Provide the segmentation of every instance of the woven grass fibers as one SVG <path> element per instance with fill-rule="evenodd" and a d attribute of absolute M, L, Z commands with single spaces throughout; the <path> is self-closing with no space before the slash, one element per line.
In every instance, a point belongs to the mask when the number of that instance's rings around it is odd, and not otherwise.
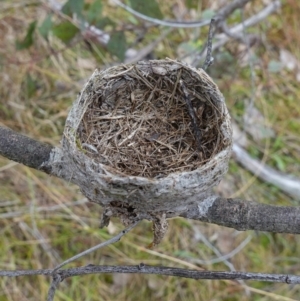
<path fill-rule="evenodd" d="M 192 171 L 202 166 L 231 143 L 225 136 L 221 128 L 227 110 L 223 110 L 224 102 L 220 100 L 221 95 L 216 86 L 202 69 L 198 70 L 176 61 L 168 60 L 140 62 L 135 65 L 121 65 L 113 67 L 101 72 L 94 82 L 92 100 L 89 104 L 78 127 L 76 135 L 85 154 L 97 162 L 111 167 L 124 175 L 159 178 L 175 172 Z"/>

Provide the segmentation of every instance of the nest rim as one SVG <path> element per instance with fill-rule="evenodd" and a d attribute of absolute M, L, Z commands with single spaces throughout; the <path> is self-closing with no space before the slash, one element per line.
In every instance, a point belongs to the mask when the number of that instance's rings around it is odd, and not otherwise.
<path fill-rule="evenodd" d="M 173 72 L 182 72 L 182 69 L 187 69 L 194 74 L 202 77 L 204 85 L 210 84 L 209 89 L 213 89 L 212 95 L 210 100 L 215 102 L 217 98 L 219 102 L 218 107 L 221 111 L 222 119 L 220 124 L 218 124 L 218 129 L 221 133 L 223 142 L 223 146 L 216 151 L 212 152 L 210 157 L 201 161 L 201 164 L 189 170 L 186 170 L 186 166 L 179 171 L 175 170 L 164 174 L 152 175 L 129 174 L 115 167 L 96 160 L 97 164 L 109 173 L 123 177 L 146 178 L 158 179 L 167 178 L 172 174 L 185 173 L 192 173 L 199 169 L 203 169 L 207 163 L 224 150 L 231 149 L 231 129 L 228 114 L 224 100 L 224 99 L 217 87 L 207 74 L 201 69 L 196 69 L 177 61 L 170 60 L 150 61 L 152 71 L 159 77 L 165 76 L 169 70 L 165 66 L 171 66 Z M 93 90 L 97 84 L 97 80 L 102 76 L 108 83 L 112 78 L 116 78 L 120 75 L 120 70 L 117 70 L 119 74 L 109 74 L 108 71 L 112 69 L 113 67 L 103 71 L 95 71 L 92 77 L 93 78 L 92 82 L 88 82 L 82 93 L 86 92 L 91 99 L 78 100 L 78 107 L 73 113 L 77 116 L 77 121 L 74 128 L 74 120 L 71 120 L 73 132 L 65 131 L 70 143 L 74 145 L 78 148 L 78 141 L 74 132 L 77 133 L 85 117 L 89 111 L 89 107 L 93 102 L 93 98 L 95 94 Z M 127 67 L 122 66 L 121 68 L 127 68 L 121 71 L 124 75 L 128 76 L 128 72 L 137 66 L 141 66 L 141 70 L 144 72 L 145 76 L 149 78 L 146 71 L 142 69 L 148 66 L 148 73 L 149 71 L 149 62 L 140 62 L 135 65 L 127 65 Z M 80 148 L 77 150 L 90 159 L 95 160 L 95 156 L 91 156 L 87 151 L 94 151 L 81 146 L 85 144 L 90 145 L 84 141 L 80 141 L 80 147 L 85 149 L 84 153 Z M 185 118 L 186 122 L 191 124 L 191 117 L 185 103 L 180 106 L 186 109 Z M 196 141 L 193 130 L 189 129 L 190 136 L 194 136 L 194 140 Z M 89 84 L 92 84 L 90 89 L 85 90 Z M 195 97 L 190 101 L 195 103 Z M 185 86 L 189 89 L 189 85 Z M 192 153 L 196 153 L 194 149 Z"/>

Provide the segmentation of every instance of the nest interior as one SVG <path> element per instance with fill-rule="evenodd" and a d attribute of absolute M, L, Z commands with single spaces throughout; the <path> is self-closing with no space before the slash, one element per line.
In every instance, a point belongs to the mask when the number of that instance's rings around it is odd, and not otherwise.
<path fill-rule="evenodd" d="M 197 70 L 178 62 L 165 60 L 166 61 L 156 61 L 140 62 L 135 65 L 120 65 L 100 72 L 94 80 L 93 91 L 91 98 L 76 133 L 78 143 L 81 150 L 88 156 L 100 163 L 111 167 L 120 173 L 131 176 L 138 176 L 154 178 L 163 177 L 174 172 L 192 171 L 203 165 L 227 146 L 220 127 L 224 118 L 223 102 L 216 100 L 216 86 L 202 70 Z"/>

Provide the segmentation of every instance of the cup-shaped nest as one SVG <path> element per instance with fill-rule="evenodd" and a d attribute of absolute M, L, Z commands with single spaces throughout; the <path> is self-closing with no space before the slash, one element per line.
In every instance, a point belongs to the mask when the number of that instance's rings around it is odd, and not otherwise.
<path fill-rule="evenodd" d="M 137 218 L 142 217 L 154 220 L 159 216 L 172 216 L 180 214 L 209 194 L 212 187 L 218 184 L 223 174 L 227 171 L 232 142 L 230 119 L 223 97 L 216 85 L 203 69 L 196 69 L 180 62 L 167 59 L 142 62 L 135 64 L 121 65 L 100 71 L 96 70 L 80 94 L 68 116 L 64 133 L 63 146 L 69 157 L 70 175 L 81 188 L 82 192 L 92 201 L 105 206 L 105 216 L 120 216 L 126 224 Z"/>

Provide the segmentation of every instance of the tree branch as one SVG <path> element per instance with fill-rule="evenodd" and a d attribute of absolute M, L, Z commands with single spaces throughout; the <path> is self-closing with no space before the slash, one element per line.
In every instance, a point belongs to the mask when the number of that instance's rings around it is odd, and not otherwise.
<path fill-rule="evenodd" d="M 213 63 L 214 59 L 212 56 L 212 42 L 214 31 L 214 27 L 215 19 L 211 19 L 211 21 L 209 29 L 208 37 L 206 45 L 207 51 L 206 57 L 204 63 L 202 67 L 203 70 L 207 70 L 208 67 Z"/>
<path fill-rule="evenodd" d="M 5 157 L 16 162 L 21 163 L 25 165 L 35 169 L 40 170 L 46 173 L 51 173 L 51 166 L 44 164 L 49 161 L 51 151 L 55 148 L 52 146 L 35 140 L 18 133 L 8 128 L 0 126 L 0 155 Z"/>
<path fill-rule="evenodd" d="M 140 265 L 136 266 L 98 266 L 90 265 L 86 267 L 76 268 L 65 270 L 60 274 L 63 279 L 79 275 L 95 274 L 99 273 L 126 273 L 149 274 L 163 275 L 187 278 L 192 279 L 231 279 L 238 280 L 236 279 L 245 280 L 258 280 L 274 282 L 291 283 L 300 283 L 300 276 L 291 276 L 279 274 L 269 274 L 255 273 L 239 272 L 205 271 L 190 270 L 186 269 L 167 267 L 163 267 L 147 266 L 141 263 Z"/>
<path fill-rule="evenodd" d="M 55 294 L 58 287 L 60 283 L 63 280 L 59 274 L 57 274 L 53 276 L 53 279 L 51 283 L 50 287 L 48 291 L 47 301 L 53 301 L 54 299 Z"/>
<path fill-rule="evenodd" d="M 244 231 L 247 230 L 254 230 L 270 232 L 300 234 L 300 207 L 289 207 L 269 205 L 240 199 L 226 199 L 219 197 L 214 198 L 210 198 L 204 201 L 197 206 L 179 215 L 182 217 L 220 225 Z"/>
<path fill-rule="evenodd" d="M 172 276 L 199 280 L 200 279 L 208 279 L 219 280 L 223 279 L 230 280 L 251 280 L 273 282 L 293 284 L 300 284 L 300 276 L 284 274 L 275 274 L 255 273 L 243 272 L 211 271 L 193 270 L 169 267 L 149 266 L 142 263 L 141 264 L 129 266 L 111 266 L 89 265 L 86 266 L 61 270 L 57 272 L 58 277 L 55 278 L 55 287 L 58 285 L 57 280 L 62 281 L 67 278 L 82 275 L 100 274 L 105 273 L 150 274 Z M 41 275 L 50 276 L 52 271 L 48 269 L 42 270 L 26 270 L 4 271 L 0 271 L 0 276 L 16 277 L 32 275 Z"/>
<path fill-rule="evenodd" d="M 227 199 L 214 196 L 204 201 L 199 200 L 199 205 L 182 214 L 181 217 L 212 223 L 240 230 L 253 230 L 282 233 L 300 234 L 300 207 L 289 207 L 269 205 L 240 199 Z M 65 164 L 63 161 L 59 162 L 50 154 L 57 154 L 59 161 L 63 156 L 60 149 L 37 141 L 17 133 L 10 129 L 6 128 L 0 126 L 0 155 L 35 169 L 40 170 L 58 177 L 69 180 L 69 175 L 65 174 L 63 166 L 60 173 L 51 174 L 53 165 Z M 263 178 L 263 173 L 259 175 Z"/>

